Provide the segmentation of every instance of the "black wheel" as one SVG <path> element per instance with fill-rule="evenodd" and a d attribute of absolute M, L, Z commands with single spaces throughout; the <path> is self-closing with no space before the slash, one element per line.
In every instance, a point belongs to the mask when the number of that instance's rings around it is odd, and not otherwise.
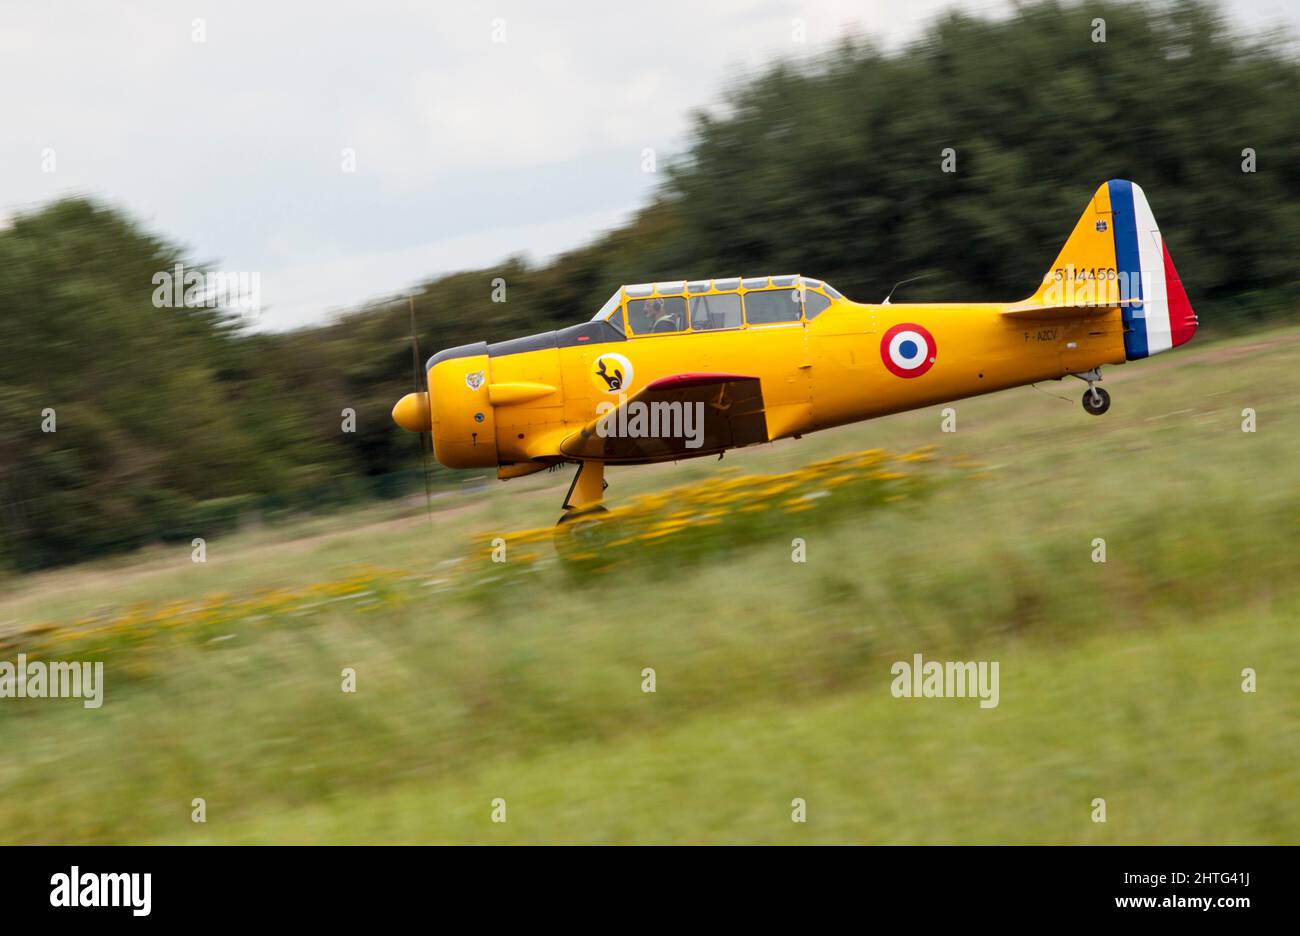
<path fill-rule="evenodd" d="M 1108 411 L 1111 401 L 1107 391 L 1098 387 L 1091 387 L 1083 394 L 1082 401 L 1084 410 L 1092 415 L 1102 415 Z"/>

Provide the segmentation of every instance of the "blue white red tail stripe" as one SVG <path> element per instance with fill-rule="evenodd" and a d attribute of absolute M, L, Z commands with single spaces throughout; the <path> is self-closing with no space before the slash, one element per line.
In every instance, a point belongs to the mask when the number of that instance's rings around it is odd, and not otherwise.
<path fill-rule="evenodd" d="M 1143 296 L 1140 272 L 1141 267 L 1134 202 L 1133 184 L 1125 180 L 1111 180 L 1108 184 L 1121 300 L 1141 300 Z M 1145 313 L 1141 301 L 1122 306 L 1126 358 L 1131 360 L 1148 356 L 1147 335 L 1145 325 Z"/>
<path fill-rule="evenodd" d="M 1126 357 L 1131 360 L 1145 357 L 1168 350 L 1190 339 L 1196 328 L 1196 320 L 1144 193 L 1140 187 L 1125 180 L 1110 180 L 1108 184 L 1117 270 L 1119 277 L 1121 298 L 1138 301 L 1122 307 Z"/>

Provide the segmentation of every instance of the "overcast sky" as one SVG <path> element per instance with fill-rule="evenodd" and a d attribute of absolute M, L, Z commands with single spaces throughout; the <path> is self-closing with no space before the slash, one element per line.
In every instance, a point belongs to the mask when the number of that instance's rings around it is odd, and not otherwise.
<path fill-rule="evenodd" d="M 69 193 L 88 193 L 130 212 L 156 233 L 185 245 L 194 259 L 261 274 L 262 327 L 281 329 L 322 320 L 332 311 L 399 291 L 435 274 L 491 264 L 515 253 L 541 259 L 588 241 L 645 203 L 657 180 L 642 170 L 642 151 L 653 147 L 661 160 L 681 150 L 692 109 L 717 103 L 729 81 L 777 57 L 807 57 L 852 29 L 891 47 L 914 37 L 924 23 L 946 6 L 1000 14 L 1011 6 L 1004 0 L 656 0 L 652 2 L 473 0 L 279 3 L 241 0 L 51 3 L 6 3 L 0 15 L 0 218 Z M 1246 30 L 1300 22 L 1300 0 L 1232 0 L 1227 8 Z M 346 150 L 355 152 L 355 171 L 345 172 Z"/>

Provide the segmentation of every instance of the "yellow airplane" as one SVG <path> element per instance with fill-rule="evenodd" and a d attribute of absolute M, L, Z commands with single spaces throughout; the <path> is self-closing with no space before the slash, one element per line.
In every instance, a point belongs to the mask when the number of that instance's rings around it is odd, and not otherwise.
<path fill-rule="evenodd" d="M 1126 180 L 1101 184 L 1036 293 L 1019 302 L 997 303 L 867 304 L 850 301 L 824 281 L 792 275 L 663 282 L 620 287 L 590 321 L 559 330 L 492 344 L 482 342 L 442 350 L 427 361 L 422 390 L 403 397 L 392 410 L 396 423 L 412 432 L 431 432 L 436 460 L 450 468 L 496 468 L 499 479 L 519 477 L 567 462 L 578 464 L 560 522 L 600 507 L 606 465 L 637 464 L 696 457 L 1050 379 L 1074 376 L 1085 380 L 1084 409 L 1099 416 L 1110 408 L 1109 394 L 1097 386 L 1102 366 L 1143 358 L 1188 342 L 1198 324 L 1142 190 Z"/>

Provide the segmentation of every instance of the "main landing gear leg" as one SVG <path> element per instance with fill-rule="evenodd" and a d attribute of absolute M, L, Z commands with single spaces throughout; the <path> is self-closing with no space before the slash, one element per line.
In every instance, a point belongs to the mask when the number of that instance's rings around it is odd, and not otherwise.
<path fill-rule="evenodd" d="M 563 504 L 564 513 L 558 522 L 564 524 L 579 516 L 607 511 L 602 504 L 604 491 L 608 484 L 604 480 L 604 463 L 599 461 L 581 461 Z"/>
<path fill-rule="evenodd" d="M 1099 368 L 1095 368 L 1087 372 L 1071 375 L 1083 380 L 1089 385 L 1082 398 L 1082 404 L 1085 411 L 1092 415 L 1101 415 L 1108 411 L 1111 402 L 1108 392 L 1096 385 L 1101 379 Z"/>

